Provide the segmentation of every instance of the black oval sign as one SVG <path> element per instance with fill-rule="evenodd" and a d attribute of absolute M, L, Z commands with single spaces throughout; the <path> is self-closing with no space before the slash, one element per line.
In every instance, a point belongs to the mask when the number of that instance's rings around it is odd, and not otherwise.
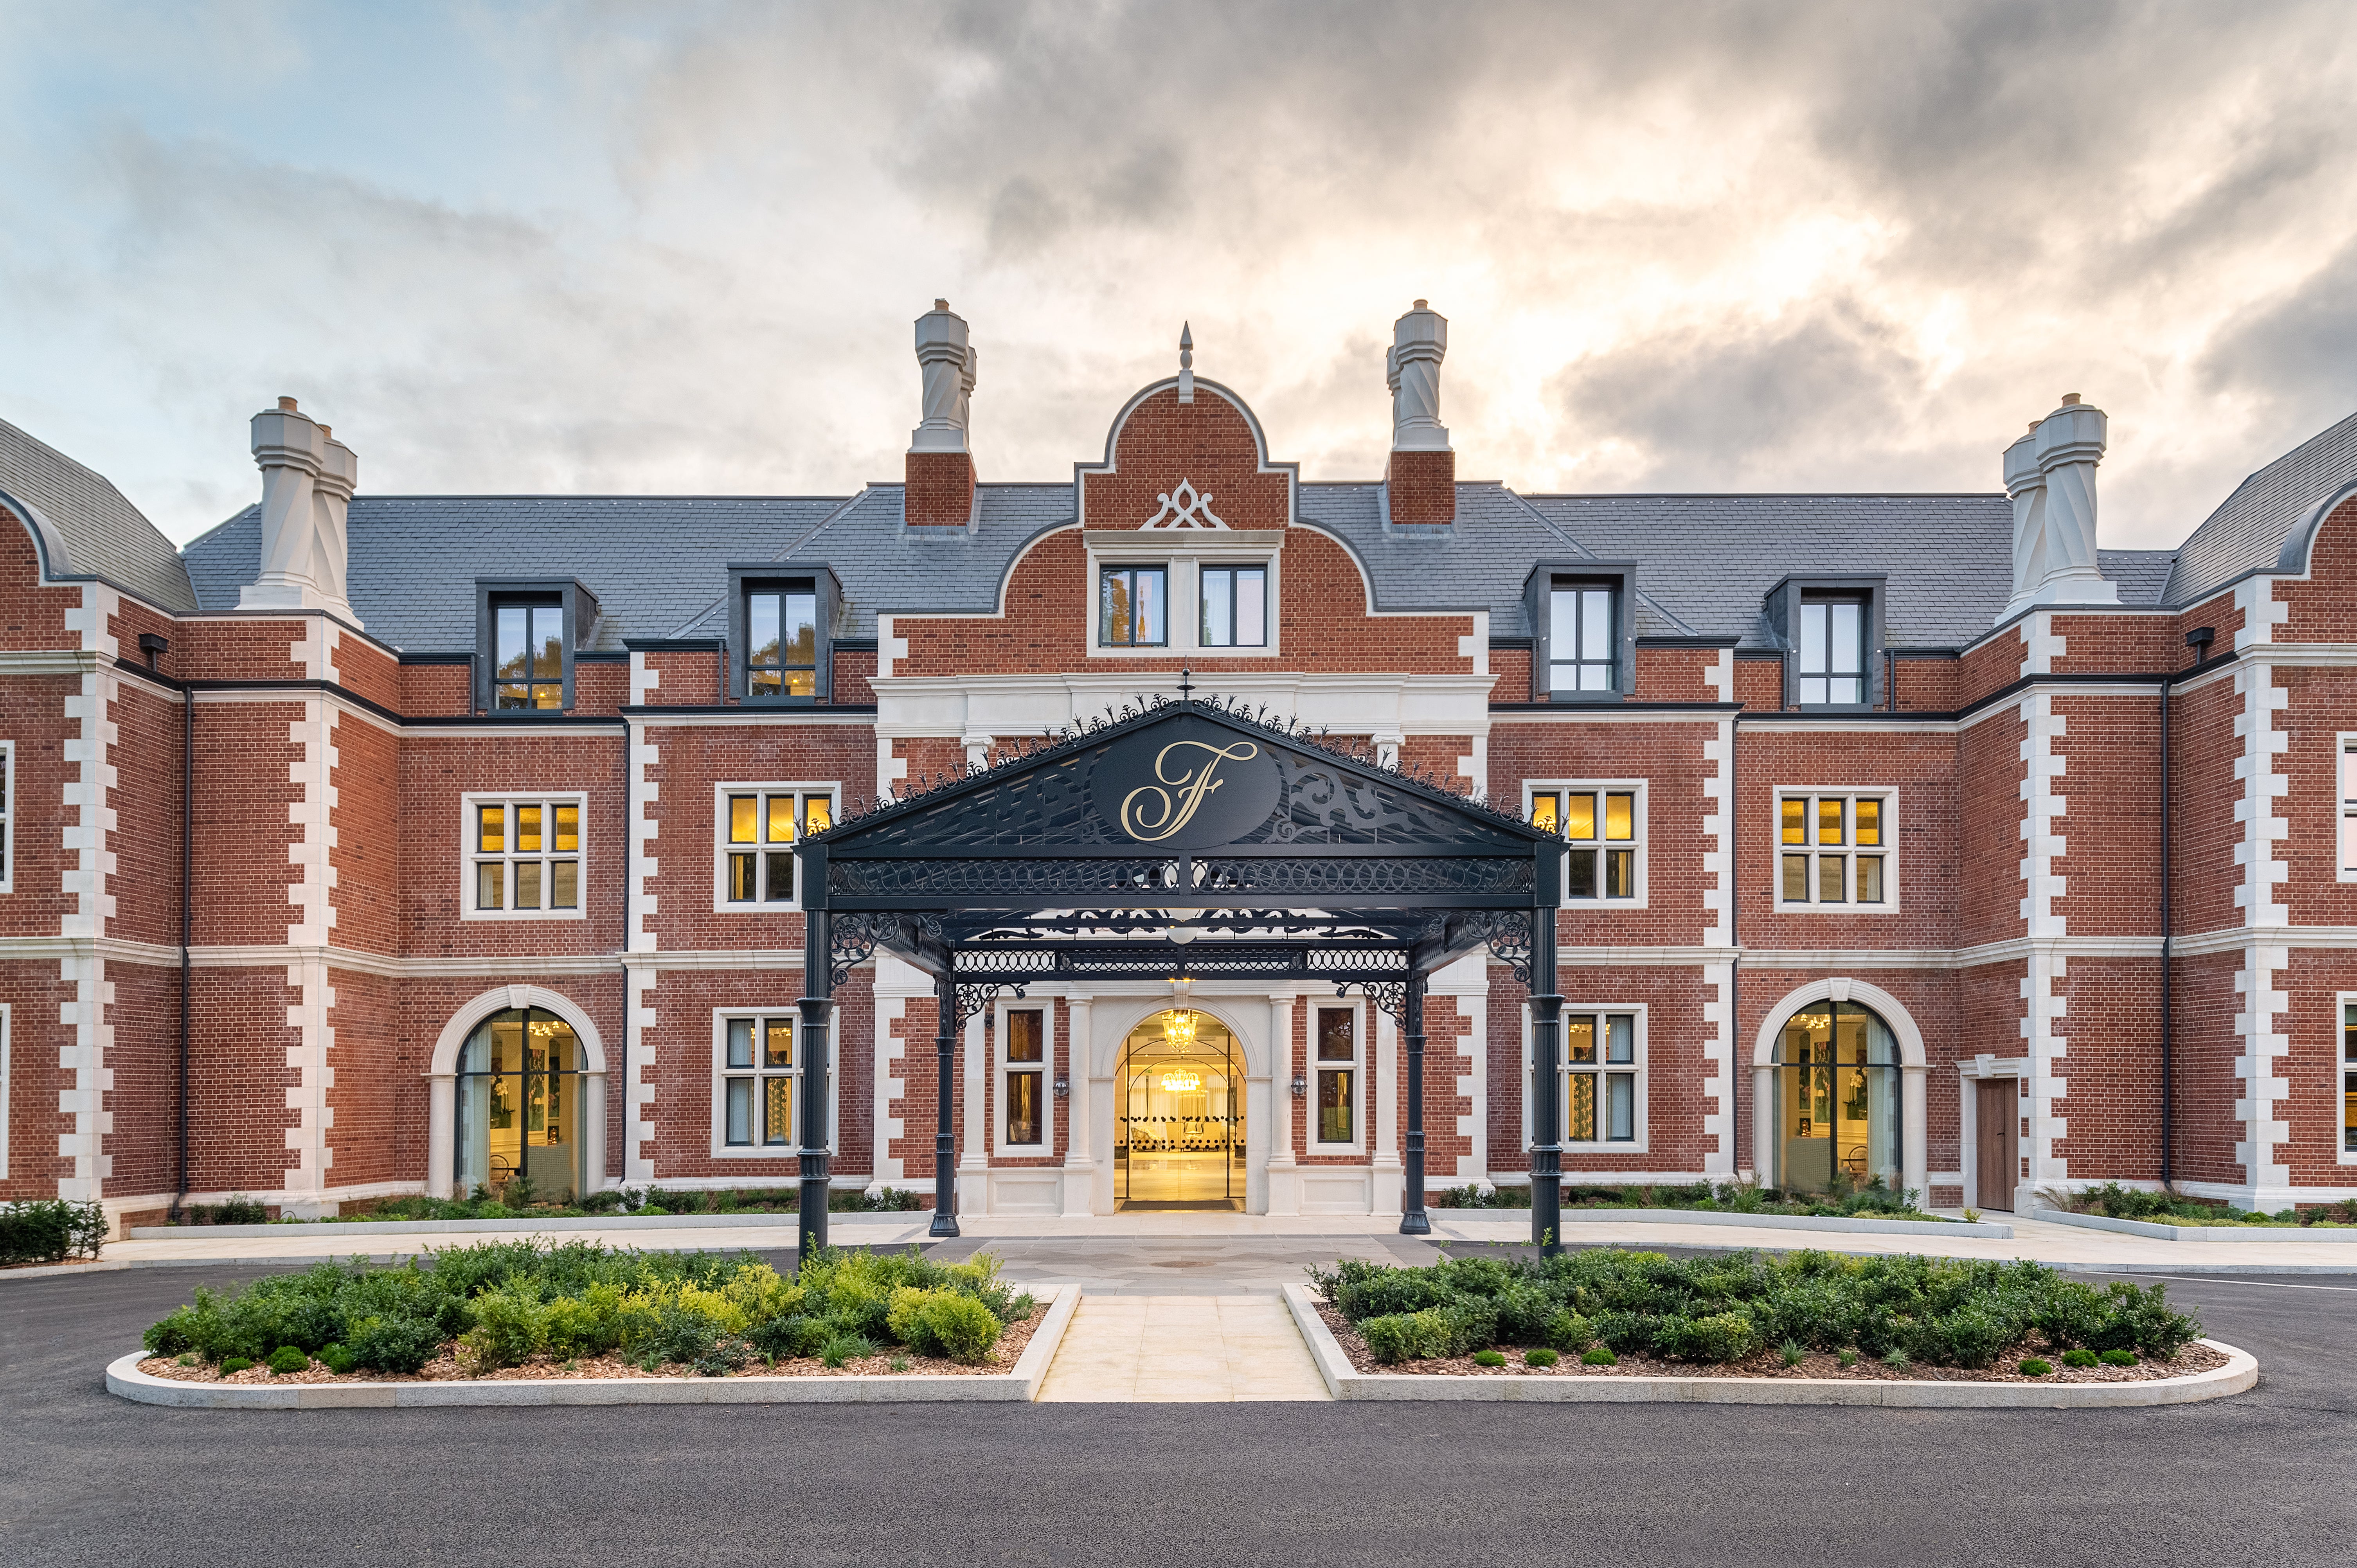
<path fill-rule="evenodd" d="M 1190 718 L 1179 718 L 1114 742 L 1098 757 L 1092 781 L 1092 800 L 1119 838 L 1161 849 L 1188 850 L 1233 843 L 1265 822 L 1276 806 L 1283 788 L 1280 771 L 1264 744 L 1251 737 Z"/>

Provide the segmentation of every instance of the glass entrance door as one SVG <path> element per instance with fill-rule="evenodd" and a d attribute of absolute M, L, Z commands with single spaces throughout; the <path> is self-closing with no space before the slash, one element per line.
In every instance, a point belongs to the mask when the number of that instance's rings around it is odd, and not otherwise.
<path fill-rule="evenodd" d="M 1114 1176 L 1116 1208 L 1125 1210 L 1241 1210 L 1246 1184 L 1243 1063 L 1232 1035 L 1218 1020 L 1195 1009 L 1171 1009 L 1148 1019 L 1128 1036 L 1117 1081 Z"/>
<path fill-rule="evenodd" d="M 1788 1190 L 1814 1193 L 1878 1182 L 1896 1190 L 1900 1182 L 1900 1065 L 1895 1037 L 1880 1016 L 1855 1004 L 1825 1002 L 1803 1010 L 1787 1020 L 1776 1050 L 1779 1143 L 1778 1185 Z"/>
<path fill-rule="evenodd" d="M 457 1081 L 456 1189 L 464 1197 L 483 1189 L 507 1202 L 528 1195 L 539 1200 L 569 1201 L 579 1189 L 582 1091 L 579 1045 L 571 1026 L 554 1014 L 537 1008 L 500 1012 L 478 1026 L 459 1054 Z"/>

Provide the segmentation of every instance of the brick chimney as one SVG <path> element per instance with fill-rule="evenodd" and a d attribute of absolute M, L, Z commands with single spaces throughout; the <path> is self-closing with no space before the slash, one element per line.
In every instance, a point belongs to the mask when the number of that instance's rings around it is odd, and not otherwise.
<path fill-rule="evenodd" d="M 280 397 L 276 408 L 255 414 L 251 423 L 251 448 L 264 482 L 261 510 L 260 571 L 255 581 L 242 590 L 240 608 L 328 610 L 357 628 L 360 624 L 347 599 L 347 507 L 357 483 L 357 459 L 349 446 L 333 439 L 331 429 L 301 413 L 294 397 Z"/>
<path fill-rule="evenodd" d="M 915 347 L 922 378 L 922 419 L 914 431 L 906 459 L 905 521 L 911 526 L 966 527 L 973 517 L 975 475 L 968 440 L 970 398 L 975 381 L 978 355 L 971 347 L 968 323 L 950 310 L 946 299 L 936 299 L 934 308 L 915 322 Z"/>
<path fill-rule="evenodd" d="M 2117 585 L 2101 576 L 2097 549 L 2096 470 L 2107 446 L 2107 417 L 2075 393 L 2068 393 L 2056 409 L 2005 450 L 2004 481 L 2014 508 L 2014 589 L 1999 620 L 2042 604 L 2117 603 Z"/>
<path fill-rule="evenodd" d="M 1439 420 L 1439 369 L 1447 349 L 1447 321 L 1420 298 L 1395 324 L 1394 344 L 1387 355 L 1387 381 L 1394 398 L 1394 433 L 1387 471 L 1389 521 L 1400 524 L 1450 524 L 1455 517 L 1454 457 L 1448 429 Z"/>

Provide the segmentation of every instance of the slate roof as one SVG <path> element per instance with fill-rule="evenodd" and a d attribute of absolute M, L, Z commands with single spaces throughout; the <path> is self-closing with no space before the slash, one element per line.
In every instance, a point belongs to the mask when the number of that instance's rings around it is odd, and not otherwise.
<path fill-rule="evenodd" d="M 39 512 L 48 574 L 59 578 L 98 578 L 167 609 L 191 612 L 199 607 L 180 556 L 168 541 L 109 480 L 12 424 L 0 420 L 0 491 Z"/>
<path fill-rule="evenodd" d="M 2182 605 L 2203 599 L 2252 572 L 2274 569 L 2302 571 L 2319 506 L 2357 481 L 2357 414 L 2352 414 L 2246 478 L 2179 548 L 2167 591 L 2168 602 Z"/>
<path fill-rule="evenodd" d="M 2158 606 L 2179 553 L 2169 550 L 2099 550 L 2097 565 L 2102 575 L 2116 584 L 2120 603 L 2139 606 Z"/>

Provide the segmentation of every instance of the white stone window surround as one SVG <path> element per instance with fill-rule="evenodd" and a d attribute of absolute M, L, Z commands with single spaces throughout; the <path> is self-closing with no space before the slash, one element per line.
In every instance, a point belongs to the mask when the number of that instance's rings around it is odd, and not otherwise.
<path fill-rule="evenodd" d="M 798 1159 L 803 1107 L 802 1098 L 809 1078 L 809 1059 L 799 1008 L 792 1000 L 785 1000 L 770 1007 L 731 1006 L 714 1009 L 712 1022 L 710 1153 L 716 1159 L 779 1162 Z M 783 1145 L 729 1145 L 726 1141 L 726 1032 L 729 1020 L 790 1018 L 795 1023 L 793 1129 L 796 1141 Z M 827 1056 L 826 1091 L 829 1096 L 830 1154 L 839 1153 L 841 1138 L 839 1084 L 835 1066 L 842 1010 L 835 1008 L 831 1015 Z"/>
<path fill-rule="evenodd" d="M 991 1127 L 991 1154 L 1012 1158 L 1049 1158 L 1055 1156 L 1057 1130 L 1062 1122 L 1064 1102 L 1054 1098 L 1053 1086 L 1058 1076 L 1057 1053 L 1060 1041 L 1054 997 L 996 999 L 993 1006 L 991 1054 L 995 1103 Z M 1017 1145 L 1009 1141 L 1007 1121 L 1009 1097 L 1006 1089 L 1010 1073 L 1032 1069 L 1008 1060 L 1009 1015 L 1026 1010 L 1042 1015 L 1041 1102 L 1046 1124 L 1040 1143 Z"/>
<path fill-rule="evenodd" d="M 585 790 L 523 792 L 467 792 L 461 794 L 459 856 L 461 920 L 586 919 L 589 897 L 589 819 Z M 568 909 L 545 907 L 553 892 L 553 875 L 544 875 L 541 908 L 515 909 L 512 863 L 537 859 L 544 863 L 559 858 L 571 859 L 576 865 L 576 904 Z M 494 909 L 478 908 L 478 864 L 496 859 L 509 863 L 503 900 L 509 907 Z M 543 850 L 536 854 L 517 851 L 514 807 L 538 805 L 544 807 Z M 478 847 L 479 807 L 507 806 L 504 847 L 497 855 L 479 853 Z M 578 810 L 577 850 L 561 854 L 553 849 L 554 807 L 571 805 Z"/>
<path fill-rule="evenodd" d="M 2352 1080 L 2357 1080 L 2357 1057 L 2352 1057 L 2352 1032 L 2349 1026 L 2350 1009 L 2357 1006 L 2357 992 L 2342 992 L 2336 994 L 2333 1022 L 2335 1072 L 2343 1097 L 2351 1091 Z M 2336 1165 L 2357 1167 L 2357 1150 L 2348 1149 L 2344 1117 L 2337 1122 L 2332 1133 L 2336 1153 Z M 0 1009 L 0 1083 L 5 1083 L 5 1009 Z M 0 1176 L 5 1176 L 5 1144 L 0 1144 Z M 0 1093 L 0 1110 L 5 1110 L 5 1095 Z M 2336 1105 L 2346 1101 L 2336 1098 Z"/>
<path fill-rule="evenodd" d="M 2337 736 L 2334 757 L 2335 786 L 2339 800 L 2337 832 L 2339 836 L 2337 880 L 2342 883 L 2357 882 L 2357 732 L 2341 732 Z M 5 881 L 0 881 L 0 891 L 6 891 Z M 10 780 L 13 800 L 13 775 Z"/>
<path fill-rule="evenodd" d="M 825 796 L 831 822 L 840 816 L 842 792 L 840 780 L 815 781 L 716 782 L 713 794 L 713 894 L 715 913 L 742 916 L 800 912 L 800 869 L 797 865 L 794 897 L 779 901 L 737 902 L 728 899 L 728 858 L 733 848 L 741 853 L 745 846 L 730 844 L 729 798 L 740 795 L 763 796 L 791 793 L 801 796 Z M 806 806 L 797 804 L 798 816 L 806 811 Z M 776 846 L 756 845 L 756 852 Z"/>
<path fill-rule="evenodd" d="M 1632 1141 L 1611 1141 L 1602 1136 L 1576 1144 L 1565 1138 L 1560 1145 L 1566 1155 L 1595 1154 L 1650 1154 L 1650 1004 L 1574 1001 L 1567 996 L 1560 1016 L 1588 1015 L 1599 1019 L 1598 1057 L 1604 1054 L 1601 1020 L 1609 1015 L 1634 1015 L 1635 1074 Z M 1534 1031 L 1531 1007 L 1526 1001 L 1520 1009 L 1522 1026 L 1522 1146 L 1526 1155 L 1533 1144 L 1534 1079 Z M 1617 1179 L 1617 1172 L 1566 1172 L 1566 1180 L 1603 1181 Z M 1605 1111 L 1600 1082 L 1598 1112 L 1599 1132 L 1605 1129 Z M 1568 1037 L 1558 1026 L 1558 1050 L 1563 1049 Z M 1599 1059 L 1595 1070 L 1599 1076 L 1611 1069 Z M 1568 1108 L 1568 1065 L 1566 1061 L 1565 1104 Z"/>
<path fill-rule="evenodd" d="M 1193 529 L 1189 530 L 1083 530 L 1090 659 L 1165 659 L 1192 655 L 1226 660 L 1275 658 L 1282 652 L 1280 628 L 1282 530 Z M 1114 646 L 1103 644 L 1100 613 L 1102 572 L 1106 566 L 1160 565 L 1167 567 L 1168 641 L 1151 646 Z M 1266 642 L 1263 645 L 1207 647 L 1200 642 L 1201 571 L 1206 566 L 1262 567 L 1265 572 Z"/>
<path fill-rule="evenodd" d="M 14 828 L 17 813 L 16 783 L 14 768 L 16 749 L 13 742 L 0 742 L 0 894 L 13 893 L 13 879 L 16 860 L 14 851 Z M 5 1176 L 5 1129 L 0 1129 L 0 1176 Z"/>
<path fill-rule="evenodd" d="M 1307 997 L 1304 1069 L 1307 1081 L 1304 1145 L 1307 1155 L 1329 1156 L 1363 1155 L 1367 1147 L 1368 1073 L 1372 1056 L 1368 1036 L 1372 1026 L 1370 1014 L 1362 999 L 1329 999 L 1314 993 Z M 1351 1112 L 1353 1137 L 1346 1142 L 1324 1142 L 1318 1136 L 1318 1076 L 1321 1066 L 1329 1071 L 1347 1066 L 1352 1074 Z M 1320 1061 L 1318 1055 L 1319 1015 L 1329 1010 L 1351 1015 L 1353 1056 L 1350 1062 Z M 1280 1086 L 1285 1096 L 1290 1098 L 1290 1074 Z"/>
<path fill-rule="evenodd" d="M 1569 894 L 1569 877 L 1564 877 L 1565 891 L 1560 908 L 1610 910 L 1641 910 L 1649 906 L 1650 857 L 1647 849 L 1648 832 L 1649 780 L 1641 779 L 1525 779 L 1523 804 L 1526 819 L 1537 796 L 1549 793 L 1592 792 L 1597 794 L 1599 820 L 1605 810 L 1603 797 L 1609 793 L 1632 793 L 1632 838 L 1624 845 L 1619 841 L 1579 841 L 1599 851 L 1610 847 L 1628 847 L 1635 851 L 1631 897 L 1606 897 L 1600 891 L 1606 885 L 1600 866 L 1598 879 L 1598 896 L 1577 898 Z M 1566 840 L 1564 854 L 1567 862 L 1571 845 Z M 1600 819 L 1598 825 L 1599 833 L 1604 830 Z"/>
<path fill-rule="evenodd" d="M 1770 792 L 1770 832 L 1771 854 L 1770 883 L 1776 913 L 1882 916 L 1900 911 L 1900 792 L 1897 787 L 1818 786 L 1776 786 Z M 1817 886 L 1817 857 L 1829 851 L 1846 856 L 1845 885 L 1848 898 L 1838 903 L 1785 898 L 1782 861 L 1787 854 L 1805 854 L 1811 857 L 1807 886 L 1813 895 Z M 1879 845 L 1868 846 L 1867 853 L 1882 856 L 1882 900 L 1862 903 L 1857 899 L 1857 802 L 1861 800 L 1880 801 Z M 1845 800 L 1844 842 L 1838 846 L 1817 844 L 1816 800 L 1831 799 Z M 1789 799 L 1807 800 L 1803 824 L 1809 841 L 1800 845 L 1787 845 L 1781 838 L 1782 803 Z"/>

